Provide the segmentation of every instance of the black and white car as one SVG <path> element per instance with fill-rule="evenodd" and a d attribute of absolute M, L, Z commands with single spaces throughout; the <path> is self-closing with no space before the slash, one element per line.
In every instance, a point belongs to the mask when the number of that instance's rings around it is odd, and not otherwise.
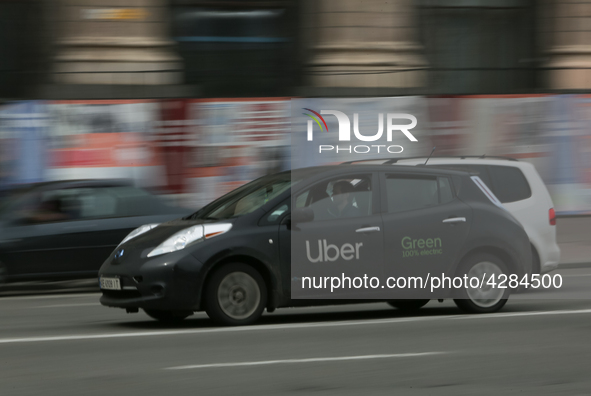
<path fill-rule="evenodd" d="M 419 308 L 432 298 L 453 298 L 463 311 L 479 313 L 494 312 L 504 307 L 511 288 L 501 289 L 484 285 L 439 291 L 433 294 L 417 294 L 417 290 L 366 290 L 340 300 L 328 299 L 317 290 L 305 290 L 300 278 L 307 266 L 318 268 L 318 249 L 311 253 L 305 241 L 312 241 L 311 246 L 321 247 L 321 240 L 341 247 L 339 258 L 333 250 L 330 263 L 352 271 L 376 269 L 385 275 L 422 276 L 426 273 L 478 277 L 485 274 L 522 276 L 531 272 L 530 242 L 522 226 L 498 201 L 479 178 L 466 172 L 420 167 L 396 167 L 389 165 L 339 165 L 308 168 L 266 176 L 238 188 L 187 217 L 162 224 L 148 224 L 133 231 L 112 253 L 98 272 L 102 291 L 101 304 L 134 312 L 142 309 L 153 318 L 164 321 L 181 320 L 197 311 L 204 311 L 219 324 L 240 325 L 254 323 L 265 309 L 270 312 L 280 307 L 342 303 L 358 298 L 376 301 L 386 301 L 401 309 Z M 348 208 L 341 207 L 343 186 L 348 186 L 347 196 Z M 430 249 L 428 254 L 407 254 L 423 248 Z"/>

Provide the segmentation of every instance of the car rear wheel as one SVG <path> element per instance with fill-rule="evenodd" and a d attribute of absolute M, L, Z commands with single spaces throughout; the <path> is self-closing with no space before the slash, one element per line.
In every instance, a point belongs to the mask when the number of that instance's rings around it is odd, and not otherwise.
<path fill-rule="evenodd" d="M 206 287 L 205 303 L 207 315 L 217 323 L 223 325 L 246 325 L 254 323 L 262 314 L 267 302 L 267 290 L 264 280 L 258 271 L 252 267 L 245 264 L 237 263 L 223 266 L 212 275 Z"/>
<path fill-rule="evenodd" d="M 499 283 L 502 279 L 501 275 L 508 276 L 507 268 L 501 259 L 493 255 L 484 253 L 471 256 L 464 260 L 461 266 L 458 275 L 460 277 L 467 275 L 467 287 L 463 288 L 459 290 L 459 298 L 453 300 L 459 308 L 468 313 L 490 313 L 498 311 L 506 304 L 510 293 L 510 289 L 507 283 L 502 284 L 507 288 L 499 288 Z M 479 287 L 470 287 L 470 280 L 474 278 L 479 280 Z M 496 282 L 496 288 L 492 283 L 492 281 Z"/>
<path fill-rule="evenodd" d="M 389 305 L 400 310 L 404 312 L 410 313 L 415 312 L 427 304 L 431 300 L 427 299 L 417 299 L 415 300 L 411 299 L 406 300 L 394 300 L 388 301 Z"/>
<path fill-rule="evenodd" d="M 171 311 L 162 310 L 144 309 L 145 313 L 152 318 L 164 323 L 178 323 L 182 321 L 191 314 L 185 313 L 178 313 Z"/>

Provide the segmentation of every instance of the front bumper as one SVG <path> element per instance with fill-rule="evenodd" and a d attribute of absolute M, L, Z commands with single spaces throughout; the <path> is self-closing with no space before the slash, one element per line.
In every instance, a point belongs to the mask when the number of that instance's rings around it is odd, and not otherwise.
<path fill-rule="evenodd" d="M 120 279 L 122 290 L 102 290 L 100 301 L 103 306 L 122 308 L 136 308 L 171 311 L 176 310 L 199 310 L 201 292 L 199 287 L 202 283 L 202 264 L 191 255 L 181 251 L 162 255 L 149 259 L 133 258 L 128 262 L 116 263 L 110 258 L 104 263 L 99 272 L 99 277 L 116 277 Z"/>

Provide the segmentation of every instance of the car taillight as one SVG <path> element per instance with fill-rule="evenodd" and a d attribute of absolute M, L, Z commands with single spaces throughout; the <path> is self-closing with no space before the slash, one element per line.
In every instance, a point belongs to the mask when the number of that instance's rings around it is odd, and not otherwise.
<path fill-rule="evenodd" d="M 555 226 L 556 224 L 556 217 L 554 208 L 550 208 L 552 209 L 549 209 L 549 221 L 550 225 Z"/>

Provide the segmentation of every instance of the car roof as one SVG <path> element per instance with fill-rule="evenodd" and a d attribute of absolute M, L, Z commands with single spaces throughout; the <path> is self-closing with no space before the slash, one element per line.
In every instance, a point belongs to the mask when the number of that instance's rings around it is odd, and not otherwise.
<path fill-rule="evenodd" d="M 312 167 L 296 169 L 292 171 L 292 179 L 296 178 L 300 178 L 304 179 L 310 177 L 322 174 L 340 174 L 344 168 L 350 169 L 354 172 L 361 171 L 392 171 L 393 167 L 389 165 L 377 164 L 370 164 L 344 163 L 337 165 L 329 165 Z M 429 167 L 416 166 L 412 167 L 409 166 L 404 169 L 404 173 L 429 174 L 454 175 L 465 176 L 473 173 L 469 172 L 457 170 L 441 169 Z M 398 171 L 402 168 L 398 167 L 395 169 Z"/>
<path fill-rule="evenodd" d="M 440 164 L 457 164 L 461 163 L 474 164 L 502 164 L 515 166 L 515 163 L 524 163 L 515 158 L 503 156 L 489 156 L 483 155 L 479 156 L 467 155 L 460 155 L 456 156 L 424 156 L 400 158 L 385 158 L 361 160 L 346 162 L 342 164 L 366 164 L 364 165 L 375 164 L 389 165 L 396 164 L 410 164 L 408 165 L 425 164 L 423 163 L 431 164 L 435 163 Z"/>

